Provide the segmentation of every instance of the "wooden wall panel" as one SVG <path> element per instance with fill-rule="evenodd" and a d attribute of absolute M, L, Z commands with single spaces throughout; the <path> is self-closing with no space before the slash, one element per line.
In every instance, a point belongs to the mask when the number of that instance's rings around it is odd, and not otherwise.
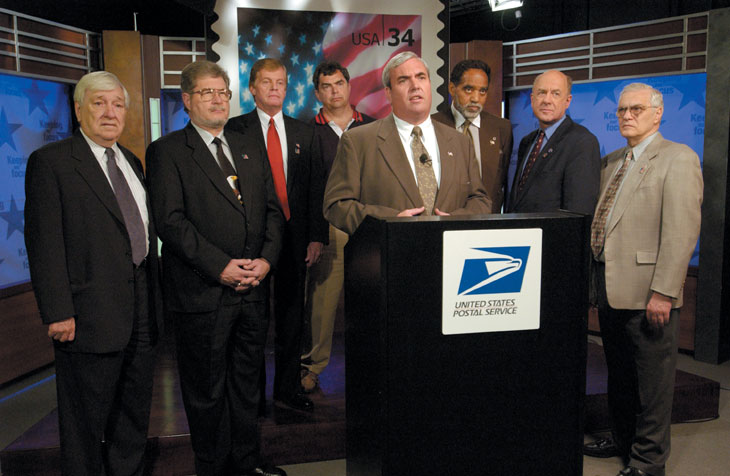
<path fill-rule="evenodd" d="M 119 142 L 129 149 L 140 158 L 144 157 L 146 147 L 145 138 L 145 132 L 147 128 L 144 104 L 144 91 L 142 75 L 142 60 L 141 37 L 140 32 L 128 31 L 103 31 L 104 63 L 106 70 L 115 74 L 125 86 L 130 96 L 130 105 L 127 112 L 125 128 Z"/>
<path fill-rule="evenodd" d="M 29 291 L 17 295 L 0 299 L 0 355 L 0 385 L 49 364 L 54 360 L 52 344 L 47 335 L 47 327 L 42 324 L 33 292 Z"/>

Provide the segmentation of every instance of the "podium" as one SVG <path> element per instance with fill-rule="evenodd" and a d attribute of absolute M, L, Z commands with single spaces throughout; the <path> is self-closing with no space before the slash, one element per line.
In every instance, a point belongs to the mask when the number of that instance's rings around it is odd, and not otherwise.
<path fill-rule="evenodd" d="M 366 218 L 345 247 L 346 383 L 347 476 L 476 475 L 570 476 L 582 474 L 582 458 L 585 381 L 590 217 L 566 212 L 538 214 L 494 215 L 471 217 Z M 442 293 L 443 241 L 445 232 L 457 230 L 501 230 L 542 229 L 539 326 L 529 330 L 448 334 L 442 333 Z"/>

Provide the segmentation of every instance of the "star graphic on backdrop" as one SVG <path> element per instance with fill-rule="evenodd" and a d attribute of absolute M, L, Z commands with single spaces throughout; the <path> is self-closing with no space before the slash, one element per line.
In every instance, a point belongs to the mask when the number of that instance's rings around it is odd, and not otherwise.
<path fill-rule="evenodd" d="M 248 71 L 248 63 L 244 61 L 241 61 L 239 66 L 240 74 L 243 75 Z"/>
<path fill-rule="evenodd" d="M 329 27 L 329 22 L 325 22 L 321 24 L 320 27 L 323 32 L 326 33 Z"/>
<path fill-rule="evenodd" d="M 313 110 L 314 113 L 317 114 L 319 113 L 322 106 L 321 103 L 317 102 L 316 102 L 312 110 Z"/>
<path fill-rule="evenodd" d="M 252 29 L 254 38 L 256 38 L 258 35 L 260 30 L 260 26 L 259 25 L 255 25 Z"/>
<path fill-rule="evenodd" d="M 599 89 L 593 104 L 594 105 L 598 104 L 604 97 L 610 100 L 612 104 L 616 104 L 615 94 L 613 89 L 599 87 Z"/>
<path fill-rule="evenodd" d="M 16 130 L 22 126 L 22 124 L 10 123 L 8 121 L 4 109 L 0 107 L 0 148 L 3 144 L 7 144 L 14 150 L 16 150 L 12 135 Z"/>
<path fill-rule="evenodd" d="M 268 56 L 263 52 L 261 52 L 258 57 L 258 59 L 264 59 Z"/>
<path fill-rule="evenodd" d="M 265 37 L 265 41 L 267 45 L 271 45 L 272 41 L 272 36 L 273 35 L 269 34 Z"/>
<path fill-rule="evenodd" d="M 245 49 L 246 53 L 249 55 L 253 56 L 254 54 L 254 45 L 250 43 L 247 43 Z"/>
<path fill-rule="evenodd" d="M 297 54 L 293 54 L 291 58 L 291 61 L 292 65 L 298 65 L 299 63 L 299 55 Z"/>
<path fill-rule="evenodd" d="M 321 50 L 321 43 L 317 42 L 316 41 L 314 45 L 312 48 L 315 54 L 319 54 Z"/>
<path fill-rule="evenodd" d="M 298 100 L 297 104 L 299 107 L 303 106 L 305 100 L 305 96 L 301 95 Z"/>
<path fill-rule="evenodd" d="M 18 209 L 13 196 L 11 194 L 10 211 L 6 212 L 0 212 L 0 218 L 4 219 L 8 223 L 6 239 L 10 237 L 15 230 L 22 234 L 24 233 L 24 229 L 23 216 L 24 218 L 23 210 L 18 210 Z"/>
<path fill-rule="evenodd" d="M 278 50 L 280 55 L 283 55 L 285 49 L 285 45 L 283 43 L 276 49 Z"/>
<path fill-rule="evenodd" d="M 250 90 L 247 88 L 241 90 L 241 97 L 243 101 L 244 102 L 248 102 L 252 101 L 252 96 Z"/>
<path fill-rule="evenodd" d="M 677 90 L 682 93 L 682 99 L 679 106 L 680 110 L 685 106 L 692 102 L 694 102 L 701 107 L 704 107 L 705 101 L 703 95 L 703 88 L 691 88 L 690 86 L 689 91 L 679 91 L 679 87 Z"/>
<path fill-rule="evenodd" d="M 289 115 L 292 115 L 294 112 L 296 108 L 296 104 L 292 102 L 288 102 L 290 103 L 287 106 L 287 110 Z"/>
<path fill-rule="evenodd" d="M 30 88 L 23 90 L 25 93 L 29 101 L 28 114 L 29 115 L 33 113 L 35 109 L 40 109 L 44 114 L 48 115 L 48 112 L 46 108 L 44 103 L 44 99 L 50 94 L 50 91 L 44 91 L 39 89 L 36 81 L 33 81 Z"/>
<path fill-rule="evenodd" d="M 311 77 L 313 72 L 314 67 L 315 66 L 309 63 L 308 62 L 304 68 L 307 77 Z"/>
<path fill-rule="evenodd" d="M 300 44 L 305 44 L 306 42 L 306 36 L 305 34 L 301 34 L 299 38 Z"/>
<path fill-rule="evenodd" d="M 296 92 L 301 96 L 303 95 L 303 93 L 305 85 L 302 83 L 298 83 L 296 87 L 295 88 Z"/>

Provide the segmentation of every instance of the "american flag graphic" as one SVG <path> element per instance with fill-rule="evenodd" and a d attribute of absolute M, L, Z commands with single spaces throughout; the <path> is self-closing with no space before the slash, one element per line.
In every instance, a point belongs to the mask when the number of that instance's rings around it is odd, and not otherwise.
<path fill-rule="evenodd" d="M 278 58 L 287 66 L 288 80 L 287 96 L 283 108 L 285 114 L 307 121 L 317 114 L 321 106 L 313 92 L 312 75 L 317 65 L 324 60 L 338 61 L 349 70 L 352 89 L 350 101 L 360 111 L 377 118 L 383 117 L 390 113 L 390 106 L 387 102 L 381 80 L 382 69 L 389 58 L 403 51 L 411 51 L 421 55 L 421 15 L 388 15 L 303 11 L 290 11 L 238 8 L 238 44 L 241 111 L 248 112 L 255 107 L 253 98 L 248 89 L 250 68 L 257 59 L 268 57 Z"/>

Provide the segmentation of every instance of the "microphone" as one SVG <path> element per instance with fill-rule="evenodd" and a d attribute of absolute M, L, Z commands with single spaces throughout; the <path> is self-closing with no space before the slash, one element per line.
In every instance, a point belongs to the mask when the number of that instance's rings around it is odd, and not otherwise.
<path fill-rule="evenodd" d="M 419 158 L 419 159 L 422 164 L 430 164 L 431 162 L 431 161 L 427 154 L 423 152 Z"/>

